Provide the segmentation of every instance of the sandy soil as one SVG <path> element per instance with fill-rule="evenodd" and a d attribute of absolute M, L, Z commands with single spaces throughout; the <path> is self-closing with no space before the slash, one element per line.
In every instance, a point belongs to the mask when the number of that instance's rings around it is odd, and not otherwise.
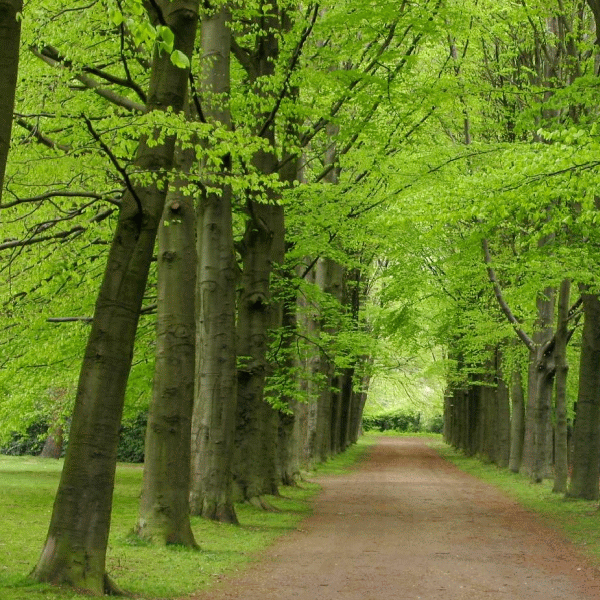
<path fill-rule="evenodd" d="M 349 474 L 319 480 L 325 489 L 316 503 L 314 515 L 302 523 L 299 529 L 266 551 L 261 560 L 238 578 L 226 580 L 196 600 L 388 600 L 596 600 L 600 598 L 600 572 L 585 561 L 575 548 L 529 513 L 491 487 L 460 471 L 442 459 L 420 439 L 383 438 L 359 468 Z"/>

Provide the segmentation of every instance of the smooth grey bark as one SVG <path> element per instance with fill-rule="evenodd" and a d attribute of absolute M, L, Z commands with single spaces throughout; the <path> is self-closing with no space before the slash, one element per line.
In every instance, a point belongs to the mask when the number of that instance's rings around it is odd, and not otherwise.
<path fill-rule="evenodd" d="M 584 322 L 582 336 L 579 375 L 579 388 L 573 432 L 573 466 L 567 496 L 596 501 L 599 497 L 600 429 L 600 298 L 592 294 L 583 294 Z"/>
<path fill-rule="evenodd" d="M 81 369 L 70 434 L 69 445 L 55 501 L 47 538 L 40 558 L 32 574 L 36 581 L 67 585 L 98 595 L 119 591 L 107 575 L 105 563 L 111 513 L 119 427 L 122 413 L 125 390 L 130 369 L 137 324 L 166 194 L 164 175 L 172 166 L 175 140 L 168 135 L 162 143 L 149 145 L 145 139 L 141 140 L 134 163 L 138 170 L 156 174 L 151 181 L 137 184 L 124 195 L 116 229 L 95 307 L 94 318 Z M 182 110 L 187 90 L 188 71 L 173 66 L 167 54 L 156 52 L 153 60 L 147 106 L 149 110 Z M 175 47 L 190 57 L 193 51 L 199 3 L 182 0 L 158 0 L 157 5 L 162 11 L 162 17 L 175 34 Z"/>
<path fill-rule="evenodd" d="M 520 471 L 522 459 L 525 428 L 525 397 L 523 388 L 522 377 L 518 367 L 513 370 L 510 389 L 511 409 L 510 455 L 509 464 L 510 471 L 517 473 Z"/>
<path fill-rule="evenodd" d="M 234 459 L 234 483 L 240 498 L 259 505 L 264 504 L 259 496 L 278 493 L 277 456 L 277 414 L 265 396 L 265 383 L 272 370 L 267 354 L 271 341 L 271 333 L 280 327 L 282 316 L 281 305 L 273 294 L 273 280 L 284 261 L 285 249 L 284 209 L 279 202 L 279 193 L 272 189 L 267 189 L 261 202 L 250 195 L 248 199 L 248 219 L 241 248 L 243 266 L 241 275 L 237 325 L 238 337 L 238 401 L 236 421 L 236 451 Z M 279 50 L 280 15 L 278 5 L 271 3 L 268 13 L 261 20 L 253 49 L 245 54 L 249 79 L 258 97 L 272 101 L 273 90 L 264 85 L 274 74 Z M 255 116 L 258 127 L 257 134 L 265 140 L 265 147 L 255 153 L 251 164 L 261 176 L 271 176 L 277 172 L 277 165 L 274 116 L 262 106 Z"/>
<path fill-rule="evenodd" d="M 220 172 L 211 172 L 214 168 L 204 163 L 201 175 L 204 187 L 198 210 L 198 270 L 197 311 L 198 315 L 197 344 L 198 351 L 196 391 L 193 430 L 193 461 L 191 503 L 192 514 L 223 522 L 238 524 L 234 506 L 232 481 L 237 397 L 236 344 L 236 291 L 237 269 L 234 253 L 231 198 L 232 194 L 227 178 L 231 168 L 231 156 L 227 153 L 221 157 Z M 202 65 L 201 92 L 203 113 L 208 123 L 227 130 L 231 128 L 231 118 L 229 106 L 230 86 L 230 55 L 231 37 L 229 8 L 225 5 L 214 13 L 205 15 L 202 22 Z"/>
<path fill-rule="evenodd" d="M 528 475 L 533 482 L 540 482 L 551 475 L 551 460 L 549 428 L 551 415 L 552 395 L 555 372 L 555 340 L 553 334 L 555 292 L 553 288 L 546 288 L 543 293 L 538 295 L 537 302 L 538 317 L 536 323 L 536 330 L 532 339 L 527 335 L 514 315 L 504 298 L 495 272 L 492 266 L 488 242 L 484 238 L 482 246 L 489 279 L 501 310 L 514 328 L 516 334 L 529 350 L 529 362 L 528 395 L 523 449 L 521 465 L 521 470 Z M 546 244 L 548 240 L 542 240 L 540 246 Z"/>
<path fill-rule="evenodd" d="M 315 447 L 316 452 L 315 457 L 320 462 L 324 462 L 332 455 L 332 451 L 336 445 L 335 441 L 339 424 L 339 381 L 337 381 L 334 357 L 329 355 L 327 348 L 322 348 L 320 355 L 318 373 L 322 382 L 317 402 L 317 415 Z M 324 294 L 335 300 L 340 308 L 343 291 L 343 267 L 333 260 L 328 258 L 318 259 L 315 269 L 315 282 Z M 335 325 L 331 323 L 332 315 L 323 314 L 318 328 L 329 337 L 335 335 L 336 331 Z M 332 311 L 331 302 L 327 301 L 328 309 L 322 309 Z"/>
<path fill-rule="evenodd" d="M 552 288 L 547 288 L 537 299 L 538 315 L 537 327 L 533 337 L 535 348 L 530 353 L 528 400 L 526 419 L 526 429 L 522 467 L 533 482 L 540 482 L 551 475 L 551 466 L 552 458 L 548 451 L 549 447 L 548 427 L 551 417 L 552 397 L 555 373 L 555 341 L 553 328 L 554 318 L 555 293 Z"/>
<path fill-rule="evenodd" d="M 244 239 L 243 266 L 238 315 L 238 353 L 241 358 L 238 367 L 238 403 L 236 421 L 236 449 L 234 463 L 234 480 L 239 498 L 259 504 L 261 495 L 277 493 L 276 450 L 277 421 L 275 412 L 265 397 L 265 382 L 272 368 L 267 359 L 271 332 L 280 324 L 281 312 L 272 296 L 271 283 L 274 267 L 283 263 L 283 210 L 280 206 L 255 203 L 253 207 L 254 216 L 248 223 Z"/>
<path fill-rule="evenodd" d="M 4 186 L 4 178 L 10 145 L 19 61 L 19 49 L 21 29 L 21 19 L 19 15 L 23 9 L 23 0 L 0 0 L 0 203 Z"/>
<path fill-rule="evenodd" d="M 558 317 L 555 338 L 555 362 L 556 366 L 555 399 L 555 417 L 554 482 L 553 491 L 557 493 L 563 493 L 567 492 L 568 474 L 568 447 L 567 424 L 567 379 L 569 366 L 567 360 L 567 347 L 569 336 L 568 329 L 570 294 L 570 280 L 566 279 L 561 282 L 558 301 Z"/>
<path fill-rule="evenodd" d="M 194 385 L 195 341 L 195 316 L 193 299 L 195 291 L 195 214 L 192 197 L 186 191 L 189 181 L 188 176 L 195 159 L 193 149 L 176 148 L 173 180 L 170 184 L 158 234 L 156 355 L 152 398 L 150 402 L 145 442 L 144 474 L 138 522 L 135 531 L 141 538 L 163 545 L 173 544 L 197 548 L 189 520 L 190 454 L 191 425 Z"/>
<path fill-rule="evenodd" d="M 509 393 L 504 376 L 502 366 L 502 353 L 498 349 L 496 359 L 496 398 L 497 422 L 495 462 L 499 467 L 504 468 L 508 467 L 510 456 L 510 438 L 511 430 L 510 407 Z"/>

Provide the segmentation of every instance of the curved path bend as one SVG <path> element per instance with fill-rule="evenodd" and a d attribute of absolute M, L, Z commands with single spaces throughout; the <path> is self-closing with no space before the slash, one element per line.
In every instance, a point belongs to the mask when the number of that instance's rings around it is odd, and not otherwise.
<path fill-rule="evenodd" d="M 262 559 L 239 577 L 228 579 L 195 600 L 585 600 L 598 600 L 600 596 L 600 572 L 585 561 L 573 546 L 527 511 L 492 487 L 458 470 L 418 438 L 382 438 L 356 470 L 346 475 L 325 478 L 319 481 L 325 489 L 316 502 L 314 515 L 302 523 L 299 529 L 266 551 Z"/>

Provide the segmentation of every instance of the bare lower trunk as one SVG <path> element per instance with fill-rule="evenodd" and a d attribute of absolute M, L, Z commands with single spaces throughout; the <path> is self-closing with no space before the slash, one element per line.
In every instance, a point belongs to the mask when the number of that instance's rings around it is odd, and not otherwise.
<path fill-rule="evenodd" d="M 556 431 L 555 440 L 555 467 L 553 491 L 557 493 L 563 493 L 567 492 L 568 468 L 567 407 L 567 384 L 568 368 L 567 357 L 568 327 L 570 292 L 570 281 L 566 278 L 561 285 L 558 303 L 558 320 L 555 341 L 556 379 L 555 408 L 555 427 Z"/>
<path fill-rule="evenodd" d="M 525 428 L 525 405 L 522 378 L 518 367 L 513 371 L 511 385 L 511 400 L 512 412 L 511 417 L 510 452 L 509 469 L 516 474 L 520 471 L 523 451 L 523 444 Z"/>
<path fill-rule="evenodd" d="M 227 154 L 221 157 L 221 172 L 212 174 L 208 165 L 203 165 L 203 180 L 206 190 L 201 200 L 198 218 L 198 293 L 197 298 L 198 320 L 197 340 L 198 352 L 198 371 L 193 428 L 193 466 L 191 504 L 192 513 L 223 522 L 238 523 L 233 501 L 232 472 L 237 391 L 236 350 L 236 268 L 233 244 L 231 189 L 226 180 L 231 168 L 231 157 Z M 202 105 L 206 119 L 217 127 L 230 129 L 231 123 L 229 108 L 230 80 L 230 55 L 231 33 L 229 28 L 230 14 L 225 5 L 213 15 L 204 17 L 202 24 Z"/>
<path fill-rule="evenodd" d="M 497 438 L 496 463 L 499 467 L 504 468 L 508 467 L 510 455 L 510 404 L 508 388 L 505 381 L 501 363 L 503 358 L 499 350 L 497 355 L 497 375 L 496 379 L 497 383 L 496 393 L 497 409 Z"/>
<path fill-rule="evenodd" d="M 138 319 L 166 194 L 163 175 L 171 166 L 175 140 L 169 137 L 163 144 L 148 145 L 142 140 L 135 162 L 137 170 L 157 172 L 156 181 L 136 187 L 124 196 L 116 230 L 95 308 L 93 324 L 83 361 L 73 415 L 68 449 L 55 501 L 48 535 L 40 558 L 31 576 L 38 581 L 68 585 L 99 595 L 116 589 L 106 574 L 105 561 L 111 513 L 119 428 Z M 182 108 L 187 87 L 187 71 L 173 66 L 168 55 L 156 53 L 153 61 L 148 106 L 150 110 L 171 107 L 177 112 Z M 175 46 L 190 57 L 193 49 L 197 17 L 197 3 L 159 1 L 164 18 L 175 34 Z"/>
<path fill-rule="evenodd" d="M 193 300 L 195 291 L 195 213 L 192 198 L 184 191 L 189 182 L 187 176 L 194 161 L 194 150 L 176 151 L 176 169 L 180 173 L 170 185 L 159 233 L 157 279 L 157 314 L 155 371 L 152 398 L 150 403 L 145 443 L 144 474 L 139 516 L 136 532 L 141 538 L 163 545 L 170 544 L 197 547 L 191 528 L 189 516 L 190 442 L 194 384 L 195 340 L 195 317 Z"/>
<path fill-rule="evenodd" d="M 280 206 L 255 204 L 254 209 L 257 220 L 249 222 L 244 241 L 244 267 L 242 276 L 238 318 L 238 352 L 241 358 L 238 368 L 238 401 L 236 423 L 236 448 L 234 464 L 234 480 L 240 497 L 248 501 L 264 494 L 276 493 L 276 443 L 277 427 L 274 410 L 265 398 L 264 390 L 266 378 L 272 370 L 266 358 L 273 326 L 280 321 L 281 313 L 271 294 L 272 268 L 283 261 L 283 252 L 278 252 L 274 244 L 283 246 L 283 210 Z"/>
<path fill-rule="evenodd" d="M 552 396 L 555 373 L 555 343 L 553 337 L 554 303 L 554 290 L 549 288 L 544 291 L 544 295 L 538 299 L 538 329 L 534 335 L 535 349 L 531 354 L 530 361 L 528 400 L 526 423 L 525 445 L 523 456 L 523 466 L 526 473 L 534 483 L 540 482 L 551 475 L 551 464 L 552 458 L 548 451 L 548 426 L 551 421 Z"/>
<path fill-rule="evenodd" d="M 599 490 L 600 424 L 600 299 L 597 295 L 583 294 L 584 320 L 579 376 L 579 392 L 577 401 L 573 437 L 573 464 L 572 475 L 567 496 L 596 501 L 599 496 Z"/>

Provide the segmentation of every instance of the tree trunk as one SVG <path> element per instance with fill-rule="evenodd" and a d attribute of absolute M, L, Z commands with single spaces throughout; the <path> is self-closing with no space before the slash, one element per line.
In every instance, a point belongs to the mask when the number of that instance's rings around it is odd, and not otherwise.
<path fill-rule="evenodd" d="M 568 328 L 570 293 L 570 280 L 566 279 L 561 284 L 558 303 L 558 319 L 555 340 L 556 382 L 555 404 L 556 428 L 555 439 L 555 458 L 554 463 L 555 467 L 553 491 L 557 493 L 565 493 L 567 490 L 568 468 L 567 412 L 567 383 L 568 367 L 567 358 Z"/>
<path fill-rule="evenodd" d="M 48 458 L 59 459 L 62 455 L 64 439 L 64 431 L 61 423 L 52 424 L 42 450 L 40 454 L 40 458 Z"/>
<path fill-rule="evenodd" d="M 505 468 L 509 465 L 511 441 L 510 439 L 511 429 L 509 392 L 504 378 L 502 366 L 502 354 L 498 349 L 496 359 L 496 379 L 497 385 L 496 389 L 497 411 L 497 443 L 496 458 L 495 462 L 500 468 Z"/>
<path fill-rule="evenodd" d="M 98 595 L 117 590 L 106 574 L 105 563 L 111 512 L 119 428 L 138 320 L 155 243 L 157 229 L 162 215 L 166 192 L 164 173 L 171 168 L 175 140 L 168 136 L 162 144 L 149 144 L 142 140 L 135 160 L 136 169 L 157 173 L 154 181 L 137 185 L 124 196 L 115 233 L 95 308 L 93 323 L 81 370 L 70 434 L 69 446 L 56 496 L 48 535 L 40 558 L 31 576 L 37 581 L 68 585 Z M 168 55 L 157 51 L 153 61 L 148 102 L 149 110 L 172 108 L 176 112 L 183 108 L 189 71 L 173 66 Z M 193 2 L 158 0 L 164 18 L 174 33 L 176 47 L 191 58 L 195 38 L 198 4 Z"/>
<path fill-rule="evenodd" d="M 510 392 L 512 410 L 511 421 L 509 470 L 517 474 L 521 468 L 525 427 L 525 404 L 522 377 L 518 366 L 513 371 L 511 381 L 511 394 Z"/>
<path fill-rule="evenodd" d="M 526 420 L 525 446 L 523 456 L 523 465 L 532 482 L 538 483 L 550 476 L 551 458 L 548 453 L 548 427 L 551 417 L 552 396 L 555 371 L 555 341 L 553 335 L 554 305 L 554 290 L 548 287 L 538 299 L 538 329 L 534 335 L 535 351 L 531 353 L 530 362 L 528 401 Z"/>
<path fill-rule="evenodd" d="M 352 395 L 353 397 L 353 383 L 356 370 L 352 367 L 344 369 L 342 379 L 341 392 L 341 412 L 340 435 L 340 452 L 346 450 L 351 443 L 350 433 L 351 429 Z"/>
<path fill-rule="evenodd" d="M 328 354 L 329 348 L 322 348 L 318 370 L 318 374 L 321 381 L 320 393 L 317 402 L 316 453 L 315 458 L 320 462 L 326 461 L 332 454 L 332 450 L 336 444 L 336 438 L 338 426 L 338 396 L 336 383 L 339 387 L 335 372 L 336 367 L 332 356 Z M 315 267 L 315 282 L 324 294 L 330 295 L 339 302 L 342 296 L 343 269 L 339 264 L 328 258 L 319 259 Z M 329 337 L 335 335 L 337 328 L 331 324 L 332 316 L 323 313 L 319 328 Z M 329 306 L 328 310 L 332 310 Z"/>
<path fill-rule="evenodd" d="M 279 206 L 256 203 L 253 208 L 256 218 L 249 221 L 244 239 L 243 268 L 238 318 L 238 336 L 240 363 L 238 367 L 238 403 L 236 421 L 236 450 L 234 464 L 234 479 L 240 498 L 255 502 L 260 495 L 276 493 L 276 430 L 275 412 L 265 398 L 264 392 L 266 377 L 272 371 L 267 359 L 271 331 L 281 318 L 281 313 L 271 294 L 272 269 L 283 261 L 283 252 L 277 251 L 277 241 L 283 241 L 283 210 Z"/>
<path fill-rule="evenodd" d="M 10 145 L 19 60 L 19 49 L 21 29 L 21 21 L 20 14 L 23 9 L 23 0 L 0 0 L 0 202 L 2 198 L 2 194 L 4 187 L 4 178 Z"/>
<path fill-rule="evenodd" d="M 226 179 L 231 167 L 231 157 L 227 154 L 221 158 L 221 173 L 208 173 L 209 165 L 204 165 L 203 179 L 206 192 L 202 195 L 198 219 L 198 327 L 197 331 L 198 371 L 193 430 L 193 467 L 191 505 L 192 513 L 223 522 L 238 523 L 233 501 L 232 464 L 234 453 L 236 404 L 237 399 L 236 338 L 236 288 L 237 268 L 234 255 L 231 199 L 232 193 Z M 202 106 L 205 117 L 209 123 L 229 129 L 231 125 L 229 106 L 230 82 L 230 47 L 231 43 L 230 16 L 227 6 L 202 20 Z"/>
<path fill-rule="evenodd" d="M 195 292 L 195 214 L 192 197 L 185 191 L 189 183 L 188 176 L 195 159 L 194 149 L 176 149 L 175 157 L 176 177 L 170 185 L 158 237 L 156 356 L 152 399 L 150 403 L 145 442 L 144 474 L 139 517 L 135 532 L 142 538 L 162 545 L 173 544 L 197 548 L 189 519 L 190 455 L 191 423 L 194 391 L 195 335 L 195 316 L 193 299 Z"/>
<path fill-rule="evenodd" d="M 589 500 L 597 500 L 599 496 L 600 418 L 600 297 L 590 294 L 583 294 L 584 319 L 579 376 L 579 389 L 573 433 L 573 466 L 571 479 L 567 496 Z"/>
<path fill-rule="evenodd" d="M 272 370 L 267 355 L 271 340 L 271 332 L 281 327 L 282 314 L 281 305 L 273 296 L 272 281 L 278 268 L 283 264 L 285 251 L 284 211 L 277 192 L 267 187 L 261 200 L 248 199 L 249 214 L 242 246 L 243 266 L 238 316 L 238 354 L 240 358 L 238 370 L 238 403 L 236 421 L 236 450 L 234 462 L 234 482 L 242 499 L 261 504 L 260 495 L 277 493 L 277 424 L 276 413 L 265 397 L 265 383 Z M 265 142 L 265 147 L 255 153 L 252 165 L 261 176 L 271 177 L 276 173 L 278 165 L 276 154 L 275 125 L 271 113 L 264 112 L 265 98 L 272 100 L 273 91 L 266 83 L 273 75 L 279 51 L 279 34 L 281 27 L 277 5 L 271 4 L 267 15 L 262 18 L 257 34 L 256 46 L 252 54 L 252 67 L 247 71 L 256 94 L 261 100 L 261 108 L 255 116 L 257 123 L 263 127 L 258 132 Z"/>

